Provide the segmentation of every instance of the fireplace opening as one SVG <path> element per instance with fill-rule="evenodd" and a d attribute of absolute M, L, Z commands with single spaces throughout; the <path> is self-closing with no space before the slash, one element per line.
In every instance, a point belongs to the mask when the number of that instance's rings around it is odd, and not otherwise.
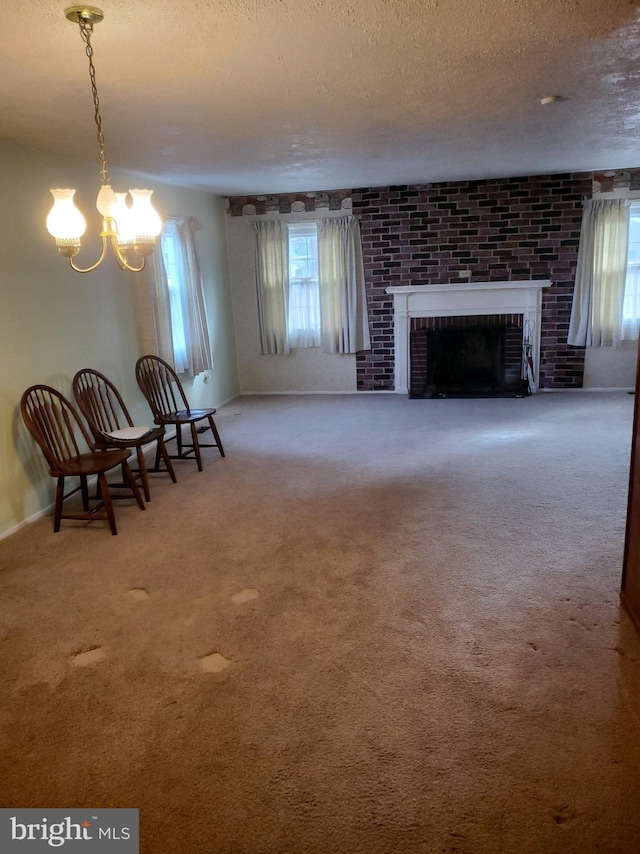
<path fill-rule="evenodd" d="M 522 380 L 522 358 L 523 336 L 522 323 L 505 316 L 465 317 L 422 318 L 414 319 L 411 334 L 410 397 L 419 398 L 468 397 L 521 397 L 528 393 L 527 382 Z"/>

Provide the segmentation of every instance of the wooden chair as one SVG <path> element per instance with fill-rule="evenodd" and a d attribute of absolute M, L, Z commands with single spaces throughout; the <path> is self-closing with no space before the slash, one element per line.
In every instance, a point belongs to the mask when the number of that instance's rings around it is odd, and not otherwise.
<path fill-rule="evenodd" d="M 96 450 L 87 430 L 73 406 L 60 392 L 46 385 L 35 385 L 25 391 L 21 400 L 21 412 L 25 425 L 41 449 L 48 464 L 51 476 L 57 479 L 57 485 L 54 516 L 54 532 L 59 532 L 61 518 L 92 521 L 106 518 L 113 535 L 117 534 L 110 487 L 105 473 L 119 466 L 126 481 L 141 510 L 145 509 L 135 478 L 127 462 L 131 453 L 129 449 Z M 83 513 L 63 513 L 63 501 L 80 490 L 82 497 Z M 96 475 L 101 502 L 91 509 L 87 478 Z M 79 477 L 80 485 L 67 494 L 63 491 L 66 477 Z M 102 506 L 105 510 L 105 515 L 96 515 Z M 88 450 L 82 449 L 85 444 Z"/>
<path fill-rule="evenodd" d="M 106 376 L 95 370 L 86 368 L 77 372 L 73 380 L 73 392 L 78 406 L 88 423 L 94 438 L 94 445 L 99 449 L 127 448 L 136 449 L 138 469 L 132 469 L 139 474 L 146 501 L 150 501 L 149 478 L 143 451 L 143 446 L 156 442 L 156 454 L 154 471 L 160 471 L 159 464 L 161 456 L 172 481 L 176 482 L 175 472 L 163 439 L 165 428 L 140 426 L 135 425 L 117 388 Z"/>
<path fill-rule="evenodd" d="M 136 367 L 136 377 L 141 390 L 147 400 L 152 411 L 155 423 L 162 426 L 175 425 L 176 429 L 177 454 L 171 455 L 172 459 L 185 459 L 194 453 L 197 462 L 198 470 L 202 472 L 202 463 L 200 449 L 204 447 L 217 447 L 222 457 L 226 456 L 213 418 L 216 408 L 198 409 L 191 409 L 177 374 L 169 364 L 157 356 L 147 355 L 137 360 Z M 197 422 L 206 420 L 215 440 L 213 444 L 203 444 L 199 442 Z M 182 443 L 182 426 L 187 424 L 191 427 L 191 444 Z"/>

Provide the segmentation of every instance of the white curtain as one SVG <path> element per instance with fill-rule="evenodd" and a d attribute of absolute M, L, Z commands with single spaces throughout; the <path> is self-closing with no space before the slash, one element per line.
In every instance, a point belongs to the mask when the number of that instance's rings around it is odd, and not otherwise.
<path fill-rule="evenodd" d="M 320 310 L 317 283 L 306 279 L 290 278 L 289 282 L 288 313 L 289 346 L 296 348 L 305 348 L 318 347 L 320 343 Z"/>
<path fill-rule="evenodd" d="M 158 355 L 170 364 L 174 362 L 169 289 L 165 272 L 160 241 L 152 254 L 148 257 L 146 265 L 142 272 L 131 274 L 133 283 L 135 312 L 138 340 L 141 353 Z"/>
<path fill-rule="evenodd" d="M 319 220 L 318 227 L 319 280 L 321 309 L 322 351 L 329 353 L 351 353 L 370 348 L 370 343 L 359 220 L 353 216 L 336 217 Z"/>
<path fill-rule="evenodd" d="M 637 340 L 640 336 L 640 262 L 628 262 L 623 307 L 622 340 Z"/>
<path fill-rule="evenodd" d="M 291 351 L 287 331 L 289 259 L 288 234 L 286 222 L 278 220 L 268 220 L 254 223 L 256 242 L 256 267 L 261 349 L 263 354 L 287 354 Z"/>
<path fill-rule="evenodd" d="M 626 199 L 587 200 L 584 210 L 568 339 L 570 345 L 584 347 L 618 346 L 623 338 L 623 305 L 627 266 L 630 201 Z"/>
<path fill-rule="evenodd" d="M 213 363 L 204 296 L 204 288 L 195 245 L 195 235 L 202 226 L 195 217 L 180 218 L 175 221 L 179 240 L 178 245 L 180 249 L 178 263 L 181 268 L 181 279 L 183 286 L 180 290 L 182 298 L 182 308 L 185 343 L 185 354 L 180 360 L 181 364 L 176 364 L 176 370 L 194 377 L 203 372 L 213 368 Z"/>

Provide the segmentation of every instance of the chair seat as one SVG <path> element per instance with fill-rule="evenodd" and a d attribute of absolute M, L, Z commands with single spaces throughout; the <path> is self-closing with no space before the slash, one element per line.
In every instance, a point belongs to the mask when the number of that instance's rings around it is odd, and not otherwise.
<path fill-rule="evenodd" d="M 156 423 L 191 423 L 213 415 L 217 412 L 215 408 L 209 409 L 199 409 L 181 410 L 173 412 L 163 413 L 160 417 L 156 419 Z"/>
<path fill-rule="evenodd" d="M 51 475 L 55 477 L 84 476 L 106 472 L 128 459 L 131 452 L 125 449 L 116 449 L 81 454 L 71 459 L 60 461 L 58 465 L 50 469 Z"/>
<path fill-rule="evenodd" d="M 102 434 L 105 438 L 115 440 L 121 442 L 125 442 L 136 441 L 145 437 L 149 437 L 152 432 L 157 432 L 152 428 L 144 426 L 131 426 L 120 429 L 106 432 Z"/>

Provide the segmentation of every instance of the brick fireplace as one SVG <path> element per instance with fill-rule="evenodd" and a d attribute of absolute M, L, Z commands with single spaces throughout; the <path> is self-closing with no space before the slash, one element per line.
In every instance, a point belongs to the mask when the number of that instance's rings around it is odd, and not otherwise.
<path fill-rule="evenodd" d="M 552 281 L 542 292 L 539 369 L 536 374 L 538 388 L 573 388 L 582 386 L 585 350 L 566 345 L 580 232 L 583 199 L 591 195 L 591 173 L 582 173 L 353 189 L 352 194 L 353 211 L 360 217 L 372 348 L 356 355 L 357 387 L 363 390 L 393 390 L 395 379 L 393 296 L 387 288 L 461 284 L 506 281 Z"/>

